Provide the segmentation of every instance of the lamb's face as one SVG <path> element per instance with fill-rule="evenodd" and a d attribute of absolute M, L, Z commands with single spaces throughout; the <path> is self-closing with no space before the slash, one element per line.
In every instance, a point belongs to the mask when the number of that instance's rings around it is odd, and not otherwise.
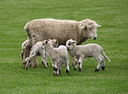
<path fill-rule="evenodd" d="M 59 46 L 58 45 L 58 41 L 55 39 L 51 39 L 53 40 L 48 40 L 52 42 L 52 46 L 55 47 Z"/>
<path fill-rule="evenodd" d="M 57 47 L 58 45 L 58 41 L 55 39 L 51 39 L 53 40 L 49 39 L 49 40 L 44 40 L 42 43 L 42 45 L 45 49 L 47 45 L 52 45 L 53 47 Z"/>
<path fill-rule="evenodd" d="M 66 45 L 66 46 L 70 52 L 71 49 L 72 51 L 77 42 L 75 40 L 69 39 L 71 40 L 67 40 Z"/>
<path fill-rule="evenodd" d="M 101 26 L 96 23 L 96 22 L 89 19 L 88 19 L 81 21 L 80 28 L 82 31 L 83 29 L 83 36 L 87 38 L 90 38 L 94 40 L 97 38 L 97 29 L 96 28 Z"/>

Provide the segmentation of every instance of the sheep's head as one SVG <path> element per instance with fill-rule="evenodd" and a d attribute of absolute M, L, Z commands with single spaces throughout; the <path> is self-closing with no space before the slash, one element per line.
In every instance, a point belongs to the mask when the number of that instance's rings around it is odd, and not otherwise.
<path fill-rule="evenodd" d="M 51 41 L 53 47 L 58 47 L 58 43 L 57 39 L 49 39 L 49 41 Z"/>
<path fill-rule="evenodd" d="M 66 46 L 69 51 L 73 50 L 77 43 L 77 41 L 70 39 L 68 41 L 67 39 Z"/>
<path fill-rule="evenodd" d="M 97 29 L 95 28 L 100 27 L 102 27 L 94 21 L 89 19 L 87 19 L 82 21 L 81 20 L 79 27 L 79 29 L 83 31 L 83 36 L 87 38 L 90 38 L 94 40 L 97 38 L 97 31 L 96 33 Z"/>
<path fill-rule="evenodd" d="M 52 41 L 50 38 L 49 40 L 45 40 L 42 42 L 42 46 L 45 48 L 46 45 L 52 45 L 53 47 L 57 47 L 58 45 L 58 41 L 56 39 L 52 39 Z"/>

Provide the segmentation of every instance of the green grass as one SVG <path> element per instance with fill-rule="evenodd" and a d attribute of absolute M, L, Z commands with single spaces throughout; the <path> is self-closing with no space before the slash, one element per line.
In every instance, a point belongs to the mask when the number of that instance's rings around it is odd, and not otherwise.
<path fill-rule="evenodd" d="M 128 94 L 128 1 L 126 0 L 0 0 L 0 59 L 0 94 Z M 37 19 L 38 18 L 51 18 L 62 19 L 77 20 L 79 21 L 88 18 L 94 20 L 103 27 L 98 29 L 98 38 L 94 41 L 90 39 L 83 44 L 94 42 L 100 44 L 104 49 L 107 55 L 111 59 L 111 63 L 106 62 L 106 70 L 104 71 L 101 70 L 97 73 L 94 72 L 97 64 L 94 59 L 85 59 L 83 62 L 83 69 L 81 73 L 74 71 L 72 66 L 70 66 L 70 74 L 67 75 L 65 72 L 65 68 L 63 66 L 61 73 L 59 77 L 55 77 L 54 78 L 50 60 L 49 61 L 49 68 L 45 70 L 39 62 L 39 68 L 35 69 L 30 68 L 26 70 L 21 67 L 21 60 L 20 56 L 21 48 L 21 43 L 27 39 L 27 35 L 24 29 L 24 25 L 29 21 L 33 19 Z M 40 63 L 40 56 L 38 60 Z"/>

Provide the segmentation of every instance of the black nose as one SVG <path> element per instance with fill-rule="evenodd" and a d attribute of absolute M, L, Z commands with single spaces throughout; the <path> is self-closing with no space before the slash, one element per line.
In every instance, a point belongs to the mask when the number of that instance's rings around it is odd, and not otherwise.
<path fill-rule="evenodd" d="M 96 37 L 94 37 L 94 40 L 96 40 Z"/>

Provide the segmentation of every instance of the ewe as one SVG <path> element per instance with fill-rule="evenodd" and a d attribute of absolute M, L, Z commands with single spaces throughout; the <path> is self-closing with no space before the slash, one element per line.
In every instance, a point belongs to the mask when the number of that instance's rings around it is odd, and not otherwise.
<path fill-rule="evenodd" d="M 36 19 L 34 20 L 33 20 L 27 23 L 24 28 L 27 33 L 28 37 L 29 40 L 31 45 L 33 46 L 36 42 L 42 41 L 48 39 L 57 39 L 60 46 L 61 45 L 65 45 L 65 44 L 68 39 L 72 39 L 76 40 L 78 44 L 80 44 L 84 42 L 88 39 L 90 38 L 94 40 L 97 38 L 97 32 L 96 34 L 97 29 L 96 28 L 101 26 L 99 25 L 94 21 L 89 19 L 87 19 L 80 21 L 65 20 L 49 19 Z M 72 65 L 74 65 L 73 58 L 71 55 L 72 63 Z M 30 48 L 26 48 L 27 52 Z"/>

